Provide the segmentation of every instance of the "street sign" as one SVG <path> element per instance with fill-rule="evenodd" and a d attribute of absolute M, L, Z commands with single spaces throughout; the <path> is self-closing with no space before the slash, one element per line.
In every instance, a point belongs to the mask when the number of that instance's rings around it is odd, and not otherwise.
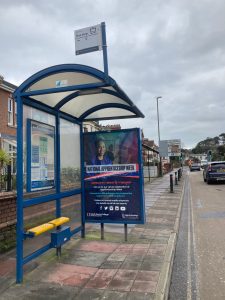
<path fill-rule="evenodd" d="M 102 50 L 102 29 L 101 24 L 99 24 L 94 26 L 88 27 L 74 31 L 75 39 L 75 51 L 76 55 L 78 55 L 85 54 L 90 52 Z"/>
<path fill-rule="evenodd" d="M 181 156 L 181 140 L 179 139 L 175 139 L 173 140 L 163 140 L 159 142 L 159 152 L 161 157 L 177 157 Z"/>
<path fill-rule="evenodd" d="M 168 144 L 166 140 L 162 140 L 160 141 L 159 142 L 159 151 L 160 157 L 168 157 Z"/>

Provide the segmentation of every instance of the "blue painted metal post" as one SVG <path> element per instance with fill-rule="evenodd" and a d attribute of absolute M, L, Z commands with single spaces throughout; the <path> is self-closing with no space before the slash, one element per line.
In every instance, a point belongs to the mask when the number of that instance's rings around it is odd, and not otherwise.
<path fill-rule="evenodd" d="M 104 70 L 104 74 L 105 73 L 107 77 L 108 75 L 108 63 L 107 52 L 107 48 L 106 35 L 105 22 L 103 22 L 101 23 L 102 35 L 102 39 L 103 55 Z"/>
<path fill-rule="evenodd" d="M 140 187 L 141 199 L 143 199 L 143 201 L 141 201 L 141 219 L 145 224 L 145 206 L 144 189 L 144 182 L 143 177 L 144 179 L 143 172 L 143 165 L 142 148 L 141 137 L 141 133 L 140 129 L 136 129 L 138 130 L 138 149 L 139 147 L 138 156 L 138 160 L 140 165 L 139 166 L 140 178 L 139 183 Z"/>
<path fill-rule="evenodd" d="M 27 192 L 31 192 L 31 121 L 29 118 L 27 121 L 27 131 L 26 135 L 27 143 L 27 161 L 27 180 L 26 184 Z"/>
<path fill-rule="evenodd" d="M 56 149 L 55 154 L 55 164 L 56 182 L 56 192 L 57 194 L 60 193 L 61 189 L 60 170 L 60 121 L 59 114 L 57 114 L 56 119 L 56 124 L 55 145 Z M 57 199 L 56 202 L 56 218 L 61 217 L 61 199 Z"/>
<path fill-rule="evenodd" d="M 16 282 L 20 284 L 23 280 L 23 104 L 22 99 L 19 95 L 15 95 L 17 103 L 17 224 L 16 231 L 17 235 L 16 240 L 17 238 L 17 250 L 16 271 Z"/>
<path fill-rule="evenodd" d="M 61 169 L 60 164 L 60 121 L 59 112 L 56 116 L 56 124 L 55 145 L 56 149 L 55 154 L 55 164 L 56 182 L 56 192 L 57 194 L 60 193 L 61 189 L 61 178 L 60 173 Z M 56 216 L 57 218 L 61 217 L 61 198 L 60 198 L 56 200 Z M 60 246 L 56 248 L 56 254 L 58 257 L 61 256 L 61 246 Z"/>
<path fill-rule="evenodd" d="M 85 205 L 84 188 L 85 190 L 84 181 L 84 157 L 83 148 L 84 150 L 83 143 L 83 122 L 80 126 L 80 161 L 81 179 L 81 221 L 82 225 L 81 236 L 83 238 L 85 238 Z"/>

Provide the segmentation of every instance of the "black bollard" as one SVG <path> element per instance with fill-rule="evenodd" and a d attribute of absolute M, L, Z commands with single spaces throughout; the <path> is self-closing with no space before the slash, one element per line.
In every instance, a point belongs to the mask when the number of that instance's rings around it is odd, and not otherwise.
<path fill-rule="evenodd" d="M 170 192 L 173 193 L 173 174 L 170 174 Z"/>
<path fill-rule="evenodd" d="M 175 185 L 178 185 L 178 177 L 176 177 L 180 175 L 177 175 L 177 172 L 175 172 Z M 180 173 L 178 173 L 178 174 L 179 174 Z"/>
<path fill-rule="evenodd" d="M 180 168 L 178 171 L 178 181 L 180 181 L 181 176 L 180 172 Z"/>
<path fill-rule="evenodd" d="M 182 168 L 180 168 L 180 179 L 182 176 Z"/>

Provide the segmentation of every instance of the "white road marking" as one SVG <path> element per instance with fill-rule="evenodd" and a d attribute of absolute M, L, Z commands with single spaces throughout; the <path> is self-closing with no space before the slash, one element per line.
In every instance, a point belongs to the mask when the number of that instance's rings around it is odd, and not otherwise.
<path fill-rule="evenodd" d="M 187 260 L 187 300 L 191 300 L 192 298 L 192 284 L 191 267 L 191 228 L 190 211 L 190 200 L 189 202 L 190 196 L 190 184 L 188 180 L 188 243 Z"/>
<path fill-rule="evenodd" d="M 195 260 L 193 263 L 195 263 L 194 270 L 195 268 L 196 274 L 195 278 L 196 280 L 196 289 L 195 293 L 196 295 L 196 299 L 198 300 L 200 299 L 199 294 L 199 279 L 197 265 L 196 266 L 197 252 L 196 244 L 195 231 L 194 219 L 193 210 L 193 202 L 190 181 L 188 181 L 188 200 L 189 198 L 188 205 L 188 239 L 187 268 L 187 275 L 188 279 L 187 290 L 187 299 L 190 300 L 192 299 L 192 283 L 191 256 L 191 236 L 193 240 L 193 249 L 194 253 L 193 253 Z M 192 232 L 191 230 L 191 226 L 192 224 Z M 192 219 L 192 223 L 191 224 L 191 219 Z"/>
<path fill-rule="evenodd" d="M 199 300 L 200 300 L 199 291 L 199 282 L 198 269 L 199 269 L 197 257 L 197 248 L 196 244 L 195 229 L 194 217 L 193 210 L 193 202 L 192 193 L 191 184 L 190 186 L 190 207 L 192 219 L 192 229 L 193 247 L 194 254 L 195 262 L 194 260 L 195 265 L 196 277 L 195 275 L 196 285 L 196 299 Z M 202 202 L 199 198 L 198 201 L 200 201 L 201 206 L 202 208 Z"/>
<path fill-rule="evenodd" d="M 203 207 L 202 200 L 201 199 L 197 199 L 197 205 L 196 205 L 198 209 L 202 208 Z"/>

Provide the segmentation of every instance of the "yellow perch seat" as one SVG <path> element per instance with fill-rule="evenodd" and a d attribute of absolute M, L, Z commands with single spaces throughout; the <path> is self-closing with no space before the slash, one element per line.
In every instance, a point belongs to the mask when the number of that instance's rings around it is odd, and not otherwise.
<path fill-rule="evenodd" d="M 56 227 L 61 225 L 65 223 L 70 221 L 70 218 L 66 217 L 60 217 L 58 218 L 48 222 L 50 224 L 54 225 Z"/>
<path fill-rule="evenodd" d="M 45 224 L 40 225 L 32 228 L 28 230 L 29 235 L 30 234 L 34 234 L 32 235 L 37 236 L 45 232 L 54 228 L 55 227 L 54 225 L 49 223 L 45 223 Z"/>
<path fill-rule="evenodd" d="M 47 231 L 54 229 L 54 228 L 59 226 L 65 223 L 70 221 L 70 218 L 66 217 L 60 217 L 50 221 L 47 223 L 37 226 L 27 230 L 27 234 L 29 234 L 33 236 L 37 236 Z"/>

